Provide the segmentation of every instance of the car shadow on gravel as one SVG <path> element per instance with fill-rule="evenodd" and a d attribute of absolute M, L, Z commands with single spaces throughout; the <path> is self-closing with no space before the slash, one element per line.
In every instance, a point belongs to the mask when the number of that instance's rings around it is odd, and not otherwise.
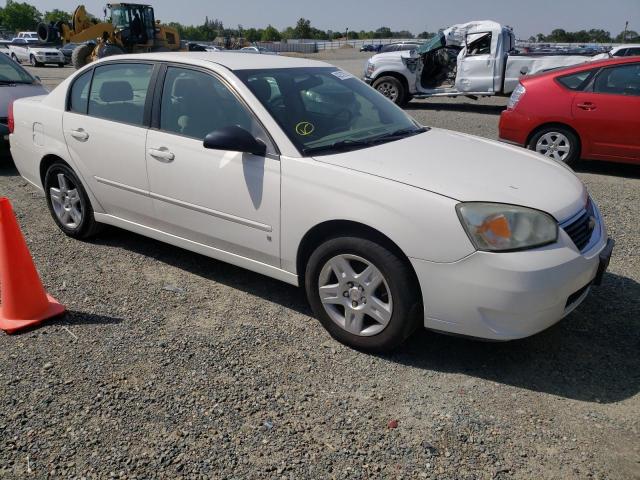
<path fill-rule="evenodd" d="M 113 227 L 109 227 L 90 243 L 124 249 L 153 258 L 170 266 L 187 271 L 202 278 L 228 286 L 276 303 L 308 316 L 313 316 L 312 312 L 301 289 L 260 274 L 177 247 L 130 232 Z"/>
<path fill-rule="evenodd" d="M 449 373 L 464 374 L 530 390 L 591 402 L 612 403 L 631 397 L 640 391 L 640 285 L 631 279 L 607 273 L 603 285 L 594 289 L 582 305 L 556 326 L 527 339 L 504 343 L 486 342 L 438 334 L 420 328 L 400 350 L 380 358 L 414 368 Z M 301 289 L 253 272 L 151 239 L 115 228 L 110 228 L 92 242 L 97 244 L 124 249 L 144 255 L 199 276 L 278 304 L 307 316 L 314 316 Z"/>
<path fill-rule="evenodd" d="M 506 106 L 500 105 L 491 105 L 471 103 L 453 103 L 435 102 L 431 100 L 420 102 L 416 101 L 408 103 L 404 108 L 406 110 L 422 110 L 447 111 L 496 115 L 500 115 L 502 111 L 506 109 Z"/>
<path fill-rule="evenodd" d="M 14 177 L 19 175 L 19 174 L 13 162 L 11 155 L 7 152 L 0 150 L 0 177 Z"/>
<path fill-rule="evenodd" d="M 613 176 L 635 179 L 640 179 L 640 164 L 617 163 L 613 162 L 584 160 L 577 163 L 574 168 L 575 172 L 580 173 L 589 173 L 602 175 Z"/>
<path fill-rule="evenodd" d="M 589 296 L 579 308 L 555 326 L 530 338 L 510 342 L 492 343 L 438 334 L 420 329 L 401 350 L 383 357 L 390 361 L 425 370 L 462 374 L 533 391 L 547 393 L 566 398 L 595 403 L 610 403 L 622 401 L 637 394 L 640 390 L 640 284 L 631 279 L 607 273 L 603 285 L 593 288 Z"/>

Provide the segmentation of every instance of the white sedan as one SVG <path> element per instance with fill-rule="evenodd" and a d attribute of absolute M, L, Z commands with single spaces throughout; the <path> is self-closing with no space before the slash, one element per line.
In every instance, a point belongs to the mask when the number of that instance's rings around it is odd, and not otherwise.
<path fill-rule="evenodd" d="M 463 134 L 422 126 L 384 97 L 348 73 L 324 63 L 295 58 L 229 53 L 161 53 L 111 57 L 89 65 L 66 80 L 47 96 L 16 100 L 12 110 L 11 152 L 21 175 L 44 193 L 54 221 L 65 234 L 77 238 L 90 237 L 104 224 L 113 225 L 304 287 L 314 312 L 333 338 L 366 352 L 386 350 L 401 344 L 420 324 L 429 329 L 494 340 L 509 340 L 528 336 L 551 326 L 579 305 L 605 272 L 613 246 L 596 205 L 578 178 L 566 167 L 532 152 Z"/>

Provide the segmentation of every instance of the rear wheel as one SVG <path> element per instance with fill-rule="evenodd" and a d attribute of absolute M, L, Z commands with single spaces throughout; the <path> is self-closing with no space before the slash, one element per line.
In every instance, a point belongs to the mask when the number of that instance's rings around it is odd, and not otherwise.
<path fill-rule="evenodd" d="M 372 86 L 378 91 L 398 105 L 403 107 L 408 101 L 408 93 L 401 81 L 394 77 L 390 76 L 384 76 L 374 81 Z"/>
<path fill-rule="evenodd" d="M 82 68 L 92 61 L 92 54 L 94 49 L 94 45 L 89 44 L 87 45 L 81 45 L 75 48 L 72 53 L 72 63 L 75 69 L 79 69 Z"/>
<path fill-rule="evenodd" d="M 11 59 L 17 63 L 20 63 L 16 55 L 15 54 L 11 54 Z"/>
<path fill-rule="evenodd" d="M 573 165 L 578 161 L 580 152 L 580 146 L 578 138 L 573 132 L 566 128 L 559 126 L 550 126 L 540 130 L 533 135 L 528 145 L 528 148 L 555 160 L 569 165 Z"/>
<path fill-rule="evenodd" d="M 392 251 L 377 243 L 359 237 L 343 237 L 330 240 L 319 246 L 311 256 L 308 262 L 305 275 L 305 287 L 309 301 L 316 316 L 331 335 L 341 343 L 360 350 L 372 352 L 388 351 L 400 345 L 411 335 L 419 324 L 421 308 L 417 282 L 408 265 Z"/>
<path fill-rule="evenodd" d="M 47 203 L 51 214 L 58 227 L 67 235 L 74 238 L 87 238 L 95 234 L 99 228 L 99 224 L 95 221 L 92 207 L 86 192 L 79 179 L 70 167 L 60 161 L 51 165 L 46 172 L 44 184 Z"/>

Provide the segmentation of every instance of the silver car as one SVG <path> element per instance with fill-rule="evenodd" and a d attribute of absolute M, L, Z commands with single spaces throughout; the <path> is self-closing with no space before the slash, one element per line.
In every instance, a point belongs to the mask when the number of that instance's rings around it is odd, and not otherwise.
<path fill-rule="evenodd" d="M 10 58 L 5 55 L 0 55 L 0 134 L 4 141 L 8 140 L 8 109 L 11 102 L 16 99 L 25 97 L 41 95 L 48 93 L 47 89 L 42 85 L 38 78 L 33 76 L 25 69 Z"/>

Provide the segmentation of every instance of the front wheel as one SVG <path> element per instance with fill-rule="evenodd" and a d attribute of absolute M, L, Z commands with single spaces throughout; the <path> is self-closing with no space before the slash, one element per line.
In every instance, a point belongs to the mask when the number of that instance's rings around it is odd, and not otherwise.
<path fill-rule="evenodd" d="M 17 63 L 21 63 L 20 62 L 15 54 L 11 54 L 11 59 Z"/>
<path fill-rule="evenodd" d="M 569 130 L 560 126 L 546 127 L 537 132 L 532 137 L 528 144 L 528 148 L 555 160 L 569 165 L 573 165 L 578 161 L 580 153 L 580 145 L 577 136 Z"/>
<path fill-rule="evenodd" d="M 305 274 L 305 287 L 308 299 L 316 316 L 334 339 L 346 345 L 366 352 L 381 352 L 390 350 L 402 344 L 414 331 L 419 324 L 421 309 L 420 294 L 415 276 L 407 263 L 392 251 L 377 243 L 358 237 L 340 237 L 328 241 L 319 246 L 309 259 Z"/>
<path fill-rule="evenodd" d="M 372 86 L 379 92 L 400 106 L 404 106 L 408 101 L 408 94 L 407 90 L 401 81 L 395 77 L 389 76 L 384 76 L 374 81 Z"/>
<path fill-rule="evenodd" d="M 30 62 L 31 66 L 36 67 L 38 67 L 42 65 L 41 63 L 37 61 L 34 55 L 31 55 L 30 58 Z"/>
<path fill-rule="evenodd" d="M 61 162 L 50 166 L 46 172 L 44 184 L 47 203 L 51 214 L 58 227 L 68 236 L 80 239 L 87 238 L 95 234 L 99 228 L 99 224 L 95 221 L 92 207 L 87 194 L 79 179 L 70 167 Z"/>

